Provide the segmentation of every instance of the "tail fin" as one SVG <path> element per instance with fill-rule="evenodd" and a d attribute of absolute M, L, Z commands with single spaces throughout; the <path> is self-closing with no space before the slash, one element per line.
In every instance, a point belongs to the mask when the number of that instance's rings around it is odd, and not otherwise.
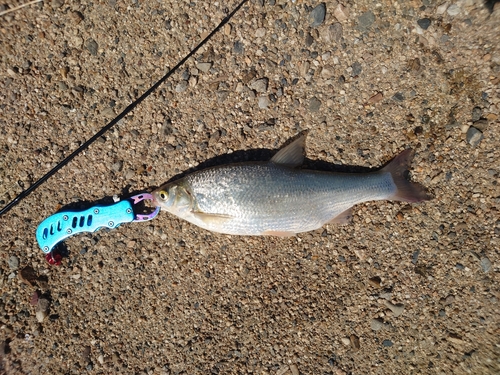
<path fill-rule="evenodd" d="M 402 152 L 392 160 L 389 164 L 384 167 L 381 171 L 391 173 L 394 182 L 397 188 L 396 193 L 391 197 L 389 199 L 393 200 L 411 202 L 419 202 L 429 200 L 432 198 L 427 192 L 425 188 L 418 183 L 407 181 L 408 169 L 413 157 L 413 149 L 407 149 Z"/>

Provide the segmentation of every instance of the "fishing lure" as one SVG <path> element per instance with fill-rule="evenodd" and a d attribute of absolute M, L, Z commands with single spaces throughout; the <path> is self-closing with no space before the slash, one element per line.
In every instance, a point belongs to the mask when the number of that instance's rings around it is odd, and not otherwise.
<path fill-rule="evenodd" d="M 76 234 L 86 232 L 94 232 L 102 228 L 115 228 L 124 223 L 147 221 L 153 219 L 159 212 L 161 208 L 157 207 L 150 214 L 144 214 L 137 212 L 137 207 L 138 203 L 144 200 L 153 200 L 152 194 L 146 193 L 142 193 L 110 205 L 97 205 L 81 211 L 65 210 L 50 216 L 41 222 L 36 231 L 36 236 L 39 246 L 46 255 L 46 259 L 50 264 L 57 265 L 61 263 L 62 257 L 60 253 L 54 251 L 55 246 L 67 238 Z"/>

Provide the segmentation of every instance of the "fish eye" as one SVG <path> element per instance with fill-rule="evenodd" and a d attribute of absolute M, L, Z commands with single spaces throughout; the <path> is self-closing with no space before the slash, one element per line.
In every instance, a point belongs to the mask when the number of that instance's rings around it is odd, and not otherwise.
<path fill-rule="evenodd" d="M 162 200 L 166 200 L 168 198 L 168 194 L 167 192 L 162 190 L 162 191 L 159 192 L 159 196 Z"/>

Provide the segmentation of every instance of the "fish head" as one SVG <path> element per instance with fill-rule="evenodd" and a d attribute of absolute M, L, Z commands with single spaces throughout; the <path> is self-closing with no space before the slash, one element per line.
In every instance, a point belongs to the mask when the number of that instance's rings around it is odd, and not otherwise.
<path fill-rule="evenodd" d="M 162 209 L 182 217 L 190 211 L 191 211 L 194 203 L 192 196 L 186 187 L 182 183 L 172 182 L 161 187 L 152 192 L 153 198 L 153 204 L 162 208 Z"/>

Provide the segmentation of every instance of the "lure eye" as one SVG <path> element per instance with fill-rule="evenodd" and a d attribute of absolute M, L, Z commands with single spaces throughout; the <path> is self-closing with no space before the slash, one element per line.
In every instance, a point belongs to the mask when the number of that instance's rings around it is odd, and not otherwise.
<path fill-rule="evenodd" d="M 165 191 L 160 191 L 159 194 L 160 199 L 165 200 L 168 198 L 168 193 Z"/>

